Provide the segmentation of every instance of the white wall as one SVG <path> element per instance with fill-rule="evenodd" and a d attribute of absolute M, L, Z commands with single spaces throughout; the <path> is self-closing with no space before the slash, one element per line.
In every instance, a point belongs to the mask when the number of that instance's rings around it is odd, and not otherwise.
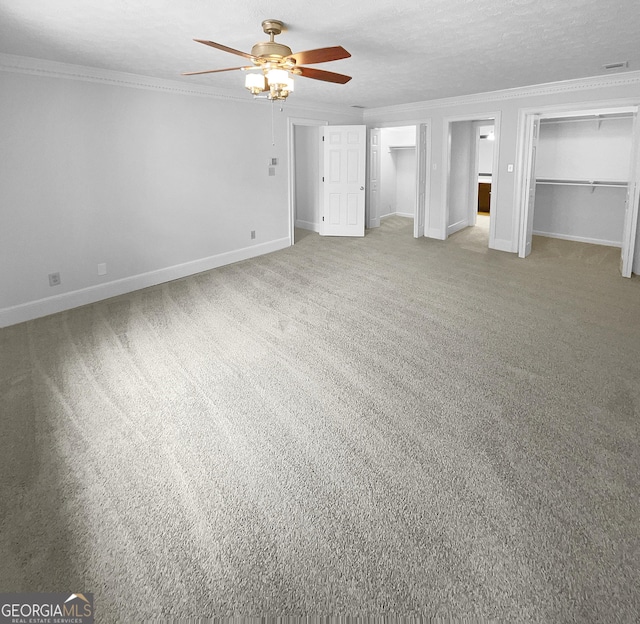
<path fill-rule="evenodd" d="M 493 173 L 493 182 L 497 184 L 496 206 L 492 218 L 492 227 L 496 227 L 494 248 L 515 253 L 518 248 L 519 218 L 519 205 L 514 193 L 517 170 L 518 130 L 518 116 L 522 109 L 539 109 L 549 106 L 565 106 L 583 109 L 604 103 L 640 103 L 640 72 L 627 72 L 620 74 L 476 95 L 365 110 L 365 122 L 371 127 L 394 123 L 425 121 L 431 123 L 432 135 L 431 158 L 432 172 L 426 230 L 427 235 L 438 237 L 443 235 L 446 228 L 443 194 L 443 177 L 441 173 L 446 164 L 445 128 L 446 118 L 457 116 L 476 119 L 500 113 L 499 135 L 494 147 L 499 150 L 499 169 Z M 514 164 L 514 170 L 510 173 L 507 167 Z"/>
<path fill-rule="evenodd" d="M 315 231 L 319 231 L 319 130 L 318 126 L 295 125 L 294 129 L 295 151 L 295 189 L 296 211 L 296 227 Z"/>
<path fill-rule="evenodd" d="M 561 121 L 541 122 L 536 162 L 536 178 L 545 178 L 614 181 L 627 181 L 629 174 L 632 129 L 633 121 L 631 117 L 600 120 Z"/>
<path fill-rule="evenodd" d="M 416 149 L 401 149 L 394 152 L 396 171 L 396 183 L 395 187 L 396 197 L 395 213 L 402 216 L 413 218 L 415 214 L 416 202 Z"/>
<path fill-rule="evenodd" d="M 549 236 L 582 242 L 601 244 L 612 246 L 621 246 L 624 223 L 626 188 L 597 188 L 592 192 L 589 187 L 538 184 L 536 190 L 533 229 L 534 234 Z"/>
<path fill-rule="evenodd" d="M 472 177 L 474 169 L 475 151 L 475 139 L 476 125 L 471 121 L 459 121 L 451 124 L 450 170 L 448 231 L 449 235 L 469 225 L 469 219 L 471 200 L 471 184 L 478 184 Z"/>
<path fill-rule="evenodd" d="M 335 123 L 361 123 L 361 113 L 298 109 L 274 113 L 276 146 L 272 146 L 271 105 L 264 101 L 225 99 L 182 94 L 179 89 L 120 86 L 116 84 L 0 71 L 0 260 L 0 326 L 93 301 L 288 246 L 289 234 L 287 135 L 287 116 L 314 118 L 321 116 Z M 62 285 L 50 288 L 47 274 L 60 271 Z M 269 157 L 279 158 L 275 177 L 268 177 Z M 107 276 L 97 276 L 97 263 L 107 263 Z"/>

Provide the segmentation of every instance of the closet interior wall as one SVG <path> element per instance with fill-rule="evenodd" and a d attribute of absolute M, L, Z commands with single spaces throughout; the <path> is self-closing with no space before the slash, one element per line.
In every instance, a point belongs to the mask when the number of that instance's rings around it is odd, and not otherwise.
<path fill-rule="evenodd" d="M 534 234 L 591 243 L 621 247 L 632 142 L 633 116 L 629 113 L 585 117 L 572 117 L 541 120 L 536 162 L 536 191 L 533 230 Z"/>
<path fill-rule="evenodd" d="M 382 128 L 380 132 L 380 217 L 384 218 L 392 215 L 397 215 L 414 218 L 416 205 L 416 127 L 412 126 Z"/>

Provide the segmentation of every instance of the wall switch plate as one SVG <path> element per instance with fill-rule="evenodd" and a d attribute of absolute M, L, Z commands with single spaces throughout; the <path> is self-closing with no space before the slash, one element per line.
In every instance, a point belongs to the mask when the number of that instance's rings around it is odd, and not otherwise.
<path fill-rule="evenodd" d="M 514 165 L 512 164 L 508 164 L 507 168 L 507 172 L 512 173 L 514 170 Z"/>
<path fill-rule="evenodd" d="M 252 230 L 251 233 L 251 239 L 255 239 L 256 238 L 256 234 L 255 230 Z"/>
<path fill-rule="evenodd" d="M 269 167 L 269 171 L 268 175 L 270 176 L 274 176 L 276 175 L 275 171 L 275 167 Z"/>
<path fill-rule="evenodd" d="M 100 276 L 108 274 L 107 273 L 107 267 L 106 263 L 99 263 L 97 268 L 99 277 Z"/>
<path fill-rule="evenodd" d="M 61 282 L 60 273 L 56 272 L 57 273 L 52 273 L 48 275 L 49 283 L 50 286 L 56 286 L 61 284 Z"/>
<path fill-rule="evenodd" d="M 278 159 L 275 157 L 271 157 L 270 160 L 269 165 L 272 166 L 277 166 L 278 164 Z"/>

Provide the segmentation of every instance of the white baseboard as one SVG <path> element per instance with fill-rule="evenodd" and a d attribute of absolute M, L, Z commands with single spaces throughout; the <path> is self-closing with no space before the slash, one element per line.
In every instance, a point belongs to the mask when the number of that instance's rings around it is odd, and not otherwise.
<path fill-rule="evenodd" d="M 413 213 L 393 212 L 395 213 L 391 213 L 383 215 L 380 218 L 381 221 L 387 218 L 395 216 L 414 219 L 414 215 Z"/>
<path fill-rule="evenodd" d="M 447 230 L 448 236 L 449 236 L 462 229 L 469 226 L 468 219 L 464 219 L 453 224 L 448 226 Z"/>
<path fill-rule="evenodd" d="M 296 220 L 295 227 L 298 228 L 312 231 L 319 232 L 319 224 L 311 222 L 300 220 Z"/>
<path fill-rule="evenodd" d="M 562 234 L 543 232 L 534 230 L 532 234 L 540 236 L 565 240 L 588 243 L 621 248 L 622 246 L 621 241 L 613 241 L 598 239 Z"/>
<path fill-rule="evenodd" d="M 0 327 L 5 327 L 74 308 L 80 306 L 89 304 L 151 286 L 181 278 L 286 248 L 292 244 L 288 237 L 272 241 L 161 269 L 73 291 L 10 307 L 0 309 Z"/>

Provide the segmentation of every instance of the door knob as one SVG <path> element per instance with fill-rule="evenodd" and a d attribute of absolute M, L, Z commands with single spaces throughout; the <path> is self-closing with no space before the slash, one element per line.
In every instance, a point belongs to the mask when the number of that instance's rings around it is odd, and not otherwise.
<path fill-rule="evenodd" d="M 360 190 L 364 190 L 364 186 L 362 186 L 361 185 Z"/>

